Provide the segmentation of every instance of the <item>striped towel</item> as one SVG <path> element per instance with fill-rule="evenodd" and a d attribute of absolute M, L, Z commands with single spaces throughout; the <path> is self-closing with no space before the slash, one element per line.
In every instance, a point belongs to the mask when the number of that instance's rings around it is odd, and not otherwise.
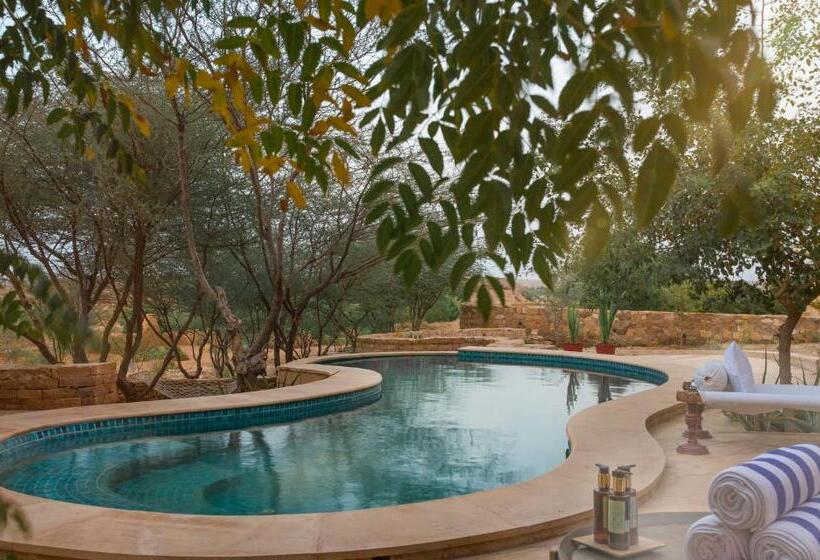
<path fill-rule="evenodd" d="M 709 515 L 698 520 L 689 528 L 685 537 L 686 560 L 749 560 L 748 550 L 750 534 L 748 531 L 733 529 L 726 526 L 714 515 Z"/>
<path fill-rule="evenodd" d="M 793 510 L 764 529 L 754 534 L 751 539 L 750 545 L 751 557 L 755 560 L 820 560 L 820 495 Z"/>
<path fill-rule="evenodd" d="M 800 444 L 770 451 L 747 462 L 721 471 L 713 480 L 709 490 L 708 499 L 711 510 L 727 527 L 757 531 L 762 529 L 814 496 L 820 494 L 820 447 L 812 444 Z"/>

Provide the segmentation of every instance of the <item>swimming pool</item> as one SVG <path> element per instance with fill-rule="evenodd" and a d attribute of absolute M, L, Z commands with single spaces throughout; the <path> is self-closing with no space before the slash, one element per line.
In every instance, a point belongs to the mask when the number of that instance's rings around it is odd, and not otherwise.
<path fill-rule="evenodd" d="M 186 431 L 173 436 L 174 428 L 159 432 L 146 420 L 145 437 L 123 440 L 120 429 L 91 437 L 57 437 L 63 444 L 40 445 L 38 454 L 21 455 L 0 465 L 0 486 L 46 498 L 117 508 L 182 513 L 234 515 L 319 512 L 371 508 L 449 497 L 513 484 L 538 476 L 564 461 L 567 449 L 565 428 L 568 416 L 586 407 L 652 387 L 651 382 L 541 365 L 470 362 L 448 356 L 421 356 L 348 359 L 337 363 L 379 371 L 384 376 L 379 392 L 367 391 L 349 397 L 357 408 L 330 403 L 343 411 L 314 417 L 298 410 L 275 420 L 301 420 L 271 425 L 247 420 L 245 428 L 199 433 L 190 424 L 176 429 Z M 210 419 L 200 429 L 221 427 Z M 317 406 L 322 413 L 333 412 L 329 405 Z M 504 362 L 504 354 L 493 359 Z"/>

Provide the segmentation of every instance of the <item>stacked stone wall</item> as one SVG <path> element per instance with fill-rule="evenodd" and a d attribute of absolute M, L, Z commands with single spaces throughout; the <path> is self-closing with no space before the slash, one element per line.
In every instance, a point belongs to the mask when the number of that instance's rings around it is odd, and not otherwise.
<path fill-rule="evenodd" d="M 723 314 L 709 313 L 686 313 L 623 310 L 618 313 L 613 329 L 612 342 L 624 346 L 695 345 L 723 344 L 733 340 L 743 343 L 771 343 L 775 338 L 779 327 L 786 318 L 781 315 Z M 462 304 L 459 324 L 462 329 L 480 327 L 525 329 L 528 333 L 560 343 L 567 341 L 566 310 L 536 303 L 528 303 L 494 308 L 489 320 L 485 322 L 473 304 Z M 794 334 L 795 342 L 820 342 L 820 317 L 805 316 L 798 324 Z M 579 314 L 582 325 L 583 342 L 590 343 L 599 342 L 598 315 L 597 310 L 580 309 Z"/>
<path fill-rule="evenodd" d="M 477 327 L 458 331 L 446 330 L 439 331 L 431 330 L 396 332 L 360 336 L 357 340 L 357 352 L 419 351 L 452 351 L 464 346 L 485 346 L 506 339 L 523 339 L 525 335 L 525 329 L 509 328 L 504 327 L 500 328 Z"/>
<path fill-rule="evenodd" d="M 114 363 L 93 363 L 91 364 L 65 364 L 36 366 L 0 365 L 0 409 L 11 410 L 37 410 L 89 405 L 114 403 L 119 400 L 116 382 L 116 368 Z"/>

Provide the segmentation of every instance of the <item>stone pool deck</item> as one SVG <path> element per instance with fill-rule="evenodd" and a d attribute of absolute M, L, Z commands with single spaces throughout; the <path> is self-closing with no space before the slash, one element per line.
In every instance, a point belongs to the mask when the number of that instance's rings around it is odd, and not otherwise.
<path fill-rule="evenodd" d="M 51 501 L 4 491 L 18 501 L 31 521 L 33 533 L 30 538 L 9 530 L 0 535 L 0 547 L 15 550 L 24 558 L 291 558 L 441 558 L 481 553 L 477 558 L 544 558 L 553 538 L 588 519 L 595 462 L 639 464 L 635 481 L 644 502 L 643 511 L 677 511 L 705 509 L 705 489 L 714 472 L 769 448 L 798 441 L 818 441 L 818 437 L 793 434 L 746 434 L 715 412 L 707 415 L 706 426 L 716 437 L 708 443 L 713 453 L 702 457 L 683 457 L 674 453 L 683 426 L 674 392 L 704 359 L 704 355 L 655 355 L 647 356 L 618 356 L 601 358 L 658 369 L 671 378 L 665 385 L 582 411 L 571 418 L 567 429 L 574 449 L 569 459 L 547 474 L 510 487 L 453 498 L 393 507 L 323 514 L 227 517 L 182 515 L 108 509 Z M 353 390 L 373 381 L 364 370 L 331 365 L 332 373 L 323 381 L 252 394 L 102 406 L 0 416 L 0 439 L 38 427 L 95 418 L 242 406 L 281 399 L 311 398 L 335 391 Z M 305 363 L 301 366 L 320 370 L 330 367 Z M 544 353 L 515 347 L 509 351 Z M 547 353 L 572 356 L 562 352 Z"/>

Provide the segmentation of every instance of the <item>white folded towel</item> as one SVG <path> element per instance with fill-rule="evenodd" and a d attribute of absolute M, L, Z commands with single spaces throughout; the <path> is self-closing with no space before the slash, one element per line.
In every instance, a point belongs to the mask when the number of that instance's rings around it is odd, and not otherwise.
<path fill-rule="evenodd" d="M 750 552 L 752 560 L 820 560 L 820 495 L 796 508 L 764 529 L 754 534 L 750 542 Z"/>
<path fill-rule="evenodd" d="M 690 526 L 685 537 L 685 548 L 687 560 L 749 560 L 748 550 L 750 534 L 748 531 L 732 529 L 723 524 L 715 515 L 709 515 L 700 519 Z"/>
<path fill-rule="evenodd" d="M 708 498 L 711 511 L 728 527 L 756 531 L 762 529 L 814 496 L 820 494 L 820 447 L 812 444 L 801 444 L 770 451 L 747 462 L 721 471 L 713 480 L 709 489 Z"/>

